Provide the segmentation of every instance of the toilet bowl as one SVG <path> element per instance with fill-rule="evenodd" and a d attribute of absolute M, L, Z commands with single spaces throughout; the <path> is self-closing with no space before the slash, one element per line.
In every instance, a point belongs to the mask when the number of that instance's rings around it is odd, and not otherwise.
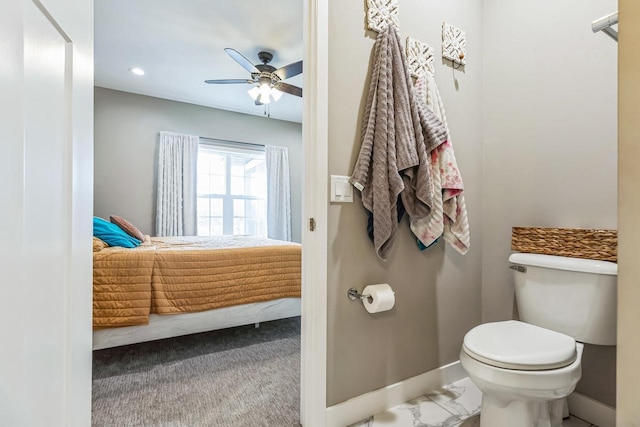
<path fill-rule="evenodd" d="M 581 358 L 584 345 L 565 335 L 517 321 L 507 321 L 484 324 L 472 329 L 466 336 L 460 355 L 460 362 L 472 381 L 483 393 L 481 413 L 481 425 L 493 427 L 561 427 L 565 406 L 565 399 L 574 389 L 581 376 Z"/>
<path fill-rule="evenodd" d="M 566 398 L 575 388 L 581 377 L 581 360 L 584 344 L 616 345 L 617 264 L 609 262 L 544 255 L 515 253 L 509 259 L 515 272 L 515 291 L 520 319 L 482 324 L 466 333 L 459 360 L 472 382 L 483 392 L 480 427 L 562 427 L 562 417 L 567 414 Z"/>

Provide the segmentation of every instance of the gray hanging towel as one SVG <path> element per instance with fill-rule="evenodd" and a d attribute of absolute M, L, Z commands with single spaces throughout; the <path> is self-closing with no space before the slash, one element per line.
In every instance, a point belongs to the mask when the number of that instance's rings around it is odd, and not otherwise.
<path fill-rule="evenodd" d="M 373 227 L 374 245 L 377 255 L 384 261 L 393 245 L 398 226 L 397 201 L 400 196 L 410 218 L 424 218 L 431 211 L 433 187 L 430 174 L 429 152 L 446 140 L 446 129 L 433 113 L 416 102 L 411 79 L 398 33 L 394 26 L 390 25 L 378 35 L 374 48 L 370 87 L 364 115 L 362 133 L 362 146 L 350 182 L 361 191 L 363 205 L 373 215 Z"/>

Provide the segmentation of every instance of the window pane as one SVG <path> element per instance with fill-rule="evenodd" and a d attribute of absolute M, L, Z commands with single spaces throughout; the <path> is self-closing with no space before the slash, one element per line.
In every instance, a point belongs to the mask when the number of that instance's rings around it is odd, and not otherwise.
<path fill-rule="evenodd" d="M 209 183 L 210 187 L 210 194 L 226 194 L 226 177 L 219 175 L 210 175 Z"/>
<path fill-rule="evenodd" d="M 259 229 L 258 225 L 258 221 L 255 219 L 247 219 L 245 225 L 245 229 L 247 234 L 260 236 L 262 234 Z"/>
<path fill-rule="evenodd" d="M 263 156 L 259 158 L 253 158 L 246 164 L 245 169 L 245 176 L 252 177 L 261 177 L 265 176 L 266 172 L 265 160 Z"/>
<path fill-rule="evenodd" d="M 202 236 L 206 236 L 210 235 L 210 227 L 209 223 L 210 209 L 210 202 L 208 198 L 204 197 L 197 197 L 197 235 Z"/>
<path fill-rule="evenodd" d="M 198 216 L 207 217 L 211 215 L 210 212 L 210 203 L 208 198 L 204 197 L 198 197 L 197 202 L 197 214 Z"/>
<path fill-rule="evenodd" d="M 197 235 L 200 236 L 208 236 L 210 235 L 209 222 L 209 217 L 198 217 L 197 230 Z"/>
<path fill-rule="evenodd" d="M 264 199 L 234 199 L 234 233 L 262 236 L 266 236 L 266 204 Z"/>
<path fill-rule="evenodd" d="M 222 236 L 223 234 L 223 222 L 222 218 L 216 217 L 212 217 L 211 220 L 211 236 Z"/>
<path fill-rule="evenodd" d="M 200 194 L 210 194 L 209 176 L 208 174 L 200 173 L 198 173 L 197 178 L 197 193 Z"/>
<path fill-rule="evenodd" d="M 197 167 L 198 173 L 207 174 L 209 174 L 209 164 L 210 162 L 209 155 L 210 154 L 205 151 L 200 150 L 198 153 L 198 158 Z"/>
<path fill-rule="evenodd" d="M 223 153 L 219 153 L 201 149 L 198 153 L 198 173 L 197 188 L 198 194 L 225 194 L 226 190 L 226 162 L 227 156 Z"/>
<path fill-rule="evenodd" d="M 223 217 L 223 199 L 221 198 L 212 198 L 211 200 L 210 215 L 216 217 Z"/>
<path fill-rule="evenodd" d="M 266 169 L 264 159 L 252 159 L 252 161 L 247 164 L 246 178 L 245 183 L 245 194 L 263 198 L 266 193 Z"/>
<path fill-rule="evenodd" d="M 243 218 L 234 218 L 233 221 L 233 234 L 238 235 L 248 234 L 245 231 L 245 219 Z"/>
<path fill-rule="evenodd" d="M 266 220 L 267 210 L 267 205 L 266 198 L 261 198 L 263 199 L 259 199 L 256 201 L 257 213 L 258 211 L 258 216 L 264 217 Z"/>
<path fill-rule="evenodd" d="M 232 176 L 241 177 L 245 176 L 245 164 L 252 159 L 241 154 L 232 154 L 231 172 Z"/>
<path fill-rule="evenodd" d="M 260 196 L 266 189 L 266 182 L 265 163 L 263 157 L 256 157 L 256 155 L 247 155 L 233 154 L 232 159 L 231 173 L 232 175 L 232 187 L 231 192 L 235 195 L 245 195 Z"/>
<path fill-rule="evenodd" d="M 197 202 L 197 208 L 198 226 L 197 233 L 199 236 L 222 235 L 223 211 L 223 198 L 198 197 Z"/>
<path fill-rule="evenodd" d="M 257 207 L 257 201 L 255 200 L 247 200 L 245 204 L 246 208 L 246 216 L 254 218 L 258 216 Z"/>
<path fill-rule="evenodd" d="M 233 213 L 234 217 L 244 217 L 245 215 L 245 201 L 240 199 L 234 199 L 233 202 Z"/>
<path fill-rule="evenodd" d="M 245 194 L 247 195 L 256 196 L 260 196 L 259 185 L 257 185 L 257 179 L 251 178 L 246 178 L 245 181 Z"/>
<path fill-rule="evenodd" d="M 246 158 L 240 154 L 232 155 L 231 170 L 231 176 L 241 177 L 245 175 L 245 168 Z"/>
<path fill-rule="evenodd" d="M 224 176 L 226 173 L 226 155 L 217 153 L 210 153 L 210 174 L 214 174 Z"/>
<path fill-rule="evenodd" d="M 231 179 L 231 194 L 236 195 L 244 195 L 245 193 L 244 178 L 242 177 L 236 177 L 232 176 Z"/>

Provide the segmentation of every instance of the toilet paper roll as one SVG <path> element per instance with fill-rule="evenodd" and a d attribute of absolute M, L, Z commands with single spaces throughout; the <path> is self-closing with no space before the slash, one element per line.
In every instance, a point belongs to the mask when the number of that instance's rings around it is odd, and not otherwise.
<path fill-rule="evenodd" d="M 363 298 L 363 304 L 366 310 L 370 313 L 376 313 L 390 310 L 395 305 L 395 297 L 393 289 L 387 284 L 376 284 L 374 285 L 369 285 L 364 288 L 362 292 L 363 295 L 370 295 L 370 298 Z"/>

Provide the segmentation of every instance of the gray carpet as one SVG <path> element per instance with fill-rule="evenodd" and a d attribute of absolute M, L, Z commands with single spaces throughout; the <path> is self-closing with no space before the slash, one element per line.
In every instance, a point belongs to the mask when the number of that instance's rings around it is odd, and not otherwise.
<path fill-rule="evenodd" d="M 261 426 L 276 427 L 299 426 L 300 317 L 262 323 L 257 330 L 253 325 L 97 351 L 93 355 L 92 421 L 93 427 L 114 426 L 121 427 L 128 426 L 215 427 Z"/>

